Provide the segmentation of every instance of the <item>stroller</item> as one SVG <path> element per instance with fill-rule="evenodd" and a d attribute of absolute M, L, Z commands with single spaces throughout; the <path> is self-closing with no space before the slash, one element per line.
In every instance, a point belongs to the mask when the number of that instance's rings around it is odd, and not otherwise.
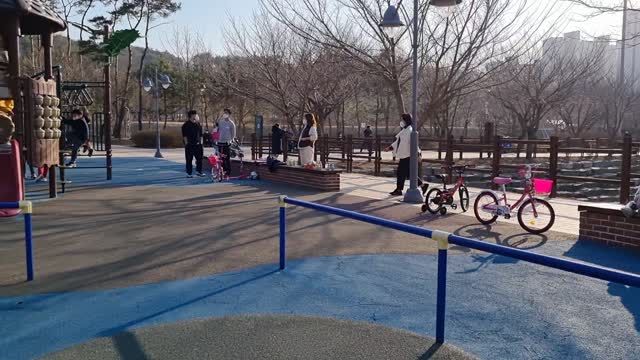
<path fill-rule="evenodd" d="M 209 156 L 209 162 L 211 165 L 211 177 L 213 182 L 221 182 L 225 180 L 247 179 L 258 180 L 258 175 L 255 171 L 248 174 L 243 174 L 243 166 L 244 152 L 237 140 L 233 140 L 230 144 L 230 157 L 240 159 L 240 175 L 235 177 L 231 177 L 224 172 L 223 165 L 224 157 L 227 156 L 219 152 L 217 143 L 213 145 L 213 150 L 212 155 Z"/>

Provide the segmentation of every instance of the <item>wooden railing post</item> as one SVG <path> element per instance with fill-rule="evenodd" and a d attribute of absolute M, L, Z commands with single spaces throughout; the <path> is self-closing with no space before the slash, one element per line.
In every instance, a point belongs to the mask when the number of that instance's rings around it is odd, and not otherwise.
<path fill-rule="evenodd" d="M 558 163 L 559 139 L 556 135 L 550 138 L 550 147 L 549 170 L 549 174 L 550 178 L 553 182 L 552 189 L 550 196 L 555 198 L 557 195 L 557 185 Z"/>
<path fill-rule="evenodd" d="M 460 146 L 459 159 L 462 160 L 463 158 L 463 145 L 462 145 L 464 141 L 464 137 L 462 136 L 460 136 L 459 141 Z"/>
<path fill-rule="evenodd" d="M 258 138 L 258 159 L 261 159 L 263 156 L 263 138 L 262 136 Z"/>
<path fill-rule="evenodd" d="M 375 146 L 375 155 L 374 172 L 374 176 L 380 176 L 381 172 L 381 168 L 382 152 L 381 138 L 380 135 L 376 135 Z"/>
<path fill-rule="evenodd" d="M 631 170 L 632 148 L 632 138 L 630 134 L 626 133 L 623 139 L 623 151 L 621 165 L 621 174 L 620 203 L 625 205 L 628 201 L 630 196 L 631 178 Z"/>
<path fill-rule="evenodd" d="M 499 136 L 495 136 L 493 145 L 493 149 L 492 172 L 492 177 L 494 178 L 499 176 L 500 174 L 500 170 L 501 148 L 501 137 Z M 495 184 L 493 186 L 495 190 L 497 187 Z"/>
<path fill-rule="evenodd" d="M 256 158 L 257 152 L 257 140 L 256 135 L 257 134 L 253 133 L 251 135 L 251 152 L 252 160 L 257 160 L 257 156 Z"/>
<path fill-rule="evenodd" d="M 288 159 L 288 151 L 289 153 L 288 144 L 289 140 L 288 135 L 287 133 L 284 133 L 282 137 L 282 145 L 283 157 L 283 161 L 286 165 L 286 163 Z"/>
<path fill-rule="evenodd" d="M 353 172 L 353 139 L 352 135 L 348 135 L 347 138 L 347 168 L 349 173 Z"/>
<path fill-rule="evenodd" d="M 438 160 L 442 160 L 442 141 L 440 140 L 438 140 L 438 146 L 437 150 L 438 154 Z"/>

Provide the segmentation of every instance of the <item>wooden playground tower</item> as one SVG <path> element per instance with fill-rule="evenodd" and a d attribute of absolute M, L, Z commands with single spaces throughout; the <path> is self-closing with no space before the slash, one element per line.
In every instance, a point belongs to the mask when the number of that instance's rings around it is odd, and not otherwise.
<path fill-rule="evenodd" d="M 26 151 L 24 160 L 34 167 L 45 166 L 49 168 L 49 197 L 57 197 L 57 183 L 55 167 L 62 165 L 60 154 L 61 120 L 60 87 L 54 79 L 52 54 L 53 34 L 65 30 L 68 25 L 41 0 L 0 0 L 0 34 L 8 52 L 9 62 L 8 71 L 10 92 L 14 101 L 13 120 L 15 127 L 15 137 Z M 40 35 L 44 57 L 42 76 L 31 77 L 21 73 L 20 60 L 21 56 L 20 39 L 24 35 Z M 110 63 L 106 62 L 104 69 L 104 138 L 106 157 L 107 180 L 111 180 L 111 124 Z M 105 41 L 109 35 L 109 30 L 105 27 Z"/>

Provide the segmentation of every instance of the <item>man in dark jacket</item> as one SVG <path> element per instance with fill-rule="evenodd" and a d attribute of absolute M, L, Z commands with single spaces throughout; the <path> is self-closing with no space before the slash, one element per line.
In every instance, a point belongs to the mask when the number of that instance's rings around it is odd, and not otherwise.
<path fill-rule="evenodd" d="M 272 130 L 272 155 L 274 155 L 277 159 L 279 155 L 283 153 L 283 140 L 285 132 L 281 129 L 280 128 L 278 123 L 277 123 L 273 125 Z"/>
<path fill-rule="evenodd" d="M 186 167 L 187 177 L 192 178 L 193 165 L 192 163 L 194 156 L 196 160 L 196 168 L 197 176 L 203 177 L 202 168 L 203 153 L 202 138 L 203 134 L 202 129 L 197 112 L 191 109 L 188 113 L 188 120 L 183 124 L 182 129 L 183 142 L 185 147 Z"/>
<path fill-rule="evenodd" d="M 72 150 L 70 162 L 65 165 L 68 167 L 75 167 L 79 148 L 87 143 L 89 134 L 88 125 L 83 117 L 83 112 L 78 109 L 74 109 L 71 114 L 71 119 L 65 119 L 61 122 L 68 127 L 67 137 L 68 145 L 71 145 Z"/>
<path fill-rule="evenodd" d="M 373 149 L 373 143 L 372 138 L 373 132 L 370 126 L 366 126 L 366 128 L 363 133 L 364 137 L 364 139 L 360 152 L 362 152 L 365 148 L 367 149 L 370 156 L 372 155 Z"/>

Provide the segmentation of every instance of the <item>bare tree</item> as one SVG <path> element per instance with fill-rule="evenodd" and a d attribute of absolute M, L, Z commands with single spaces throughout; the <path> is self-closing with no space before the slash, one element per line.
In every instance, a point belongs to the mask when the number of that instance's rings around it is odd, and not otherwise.
<path fill-rule="evenodd" d="M 533 53 L 522 63 L 515 61 L 509 64 L 496 76 L 496 80 L 503 84 L 492 89 L 491 94 L 518 122 L 520 126 L 520 137 L 524 139 L 535 139 L 543 119 L 573 96 L 581 82 L 595 74 L 601 73 L 602 57 L 602 48 L 576 49 L 568 49 L 558 46 L 546 47 L 542 52 Z"/>
<path fill-rule="evenodd" d="M 569 136 L 578 137 L 590 131 L 600 120 L 600 115 L 598 108 L 597 99 L 591 94 L 585 93 L 586 88 L 582 88 L 580 92 L 572 96 L 558 106 L 556 111 L 559 118 L 563 124 L 563 131 L 567 131 Z"/>
<path fill-rule="evenodd" d="M 304 39 L 324 48 L 341 52 L 353 62 L 362 65 L 370 74 L 384 79 L 394 96 L 397 113 L 405 113 L 404 86 L 408 80 L 409 53 L 403 50 L 401 43 L 387 36 L 379 26 L 383 13 L 389 5 L 388 0 L 325 0 L 321 1 L 311 0 L 262 0 L 263 7 L 272 17 L 286 26 L 296 34 Z M 428 7 L 428 2 L 424 1 L 419 11 L 424 20 Z"/>
<path fill-rule="evenodd" d="M 608 77 L 601 79 L 595 88 L 595 99 L 597 106 L 597 114 L 603 123 L 603 126 L 610 140 L 613 140 L 621 135 L 626 120 L 638 105 L 640 98 L 640 93 L 634 90 L 636 83 L 626 82 L 623 86 L 615 79 Z"/>
<path fill-rule="evenodd" d="M 200 58 L 199 61 L 200 66 L 196 68 L 194 63 L 207 51 L 205 47 L 202 35 L 198 32 L 187 27 L 180 27 L 176 26 L 170 34 L 165 38 L 164 45 L 166 50 L 178 59 L 177 69 L 182 78 L 182 83 L 175 86 L 182 86 L 182 106 L 187 109 L 193 109 L 197 96 L 196 91 L 201 87 L 202 83 L 199 84 L 193 70 L 197 68 L 206 71 L 206 65 L 214 66 L 211 59 Z M 199 78 L 207 73 L 200 73 Z"/>
<path fill-rule="evenodd" d="M 423 126 L 429 121 L 439 136 L 443 136 L 450 127 L 449 120 L 454 118 L 448 113 L 456 107 L 457 99 L 488 88 L 491 84 L 487 80 L 504 67 L 530 52 L 558 21 L 558 17 L 551 15 L 559 8 L 552 2 L 542 5 L 537 2 L 522 0 L 471 0 L 463 3 L 460 9 L 453 14 L 445 14 L 431 11 L 423 33 L 422 75 L 421 98 Z"/>

